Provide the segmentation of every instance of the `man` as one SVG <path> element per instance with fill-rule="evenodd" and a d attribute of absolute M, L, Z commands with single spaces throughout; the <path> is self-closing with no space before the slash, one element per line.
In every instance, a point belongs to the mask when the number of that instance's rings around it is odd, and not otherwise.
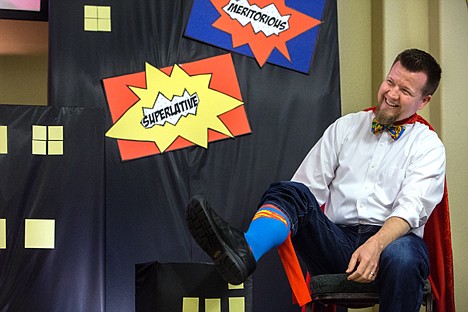
<path fill-rule="evenodd" d="M 257 260 L 269 250 L 279 246 L 290 236 L 295 249 L 312 274 L 347 272 L 349 280 L 365 283 L 375 280 L 380 290 L 380 311 L 419 311 L 424 283 L 429 273 L 429 258 L 427 248 L 422 238 L 425 224 L 434 208 L 440 201 L 444 192 L 445 168 L 445 148 L 435 132 L 422 122 L 416 112 L 428 104 L 440 81 L 441 69 L 432 56 L 422 50 L 410 49 L 398 54 L 378 93 L 378 107 L 341 117 L 330 126 L 308 154 L 290 181 L 272 184 L 260 201 L 259 208 L 245 234 L 239 232 L 215 214 L 203 198 L 194 197 L 189 204 L 187 218 L 190 231 L 199 245 L 211 256 L 223 278 L 234 285 L 243 282 L 255 269 Z"/>

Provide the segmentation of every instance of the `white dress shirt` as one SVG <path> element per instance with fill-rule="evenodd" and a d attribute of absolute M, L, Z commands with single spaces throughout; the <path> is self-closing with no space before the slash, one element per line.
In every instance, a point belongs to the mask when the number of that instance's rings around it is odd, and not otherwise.
<path fill-rule="evenodd" d="M 445 174 L 445 148 L 436 133 L 421 123 L 406 124 L 406 130 L 398 140 L 393 140 L 386 130 L 376 135 L 371 132 L 372 119 L 376 116 L 373 111 L 363 111 L 341 117 L 327 128 L 323 136 L 310 151 L 291 180 L 305 184 L 312 192 L 320 205 L 325 204 L 325 215 L 335 223 L 342 225 L 352 225 L 365 224 L 382 226 L 388 217 L 400 217 L 408 222 L 412 232 L 422 237 L 424 232 L 424 226 L 436 205 L 441 201 L 444 190 Z"/>

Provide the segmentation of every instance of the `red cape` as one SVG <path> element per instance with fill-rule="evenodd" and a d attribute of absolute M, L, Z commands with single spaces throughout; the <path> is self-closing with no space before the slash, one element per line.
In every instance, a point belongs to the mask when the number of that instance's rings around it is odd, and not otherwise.
<path fill-rule="evenodd" d="M 435 303 L 436 311 L 455 312 L 454 287 L 453 260 L 451 234 L 448 198 L 447 183 L 444 184 L 444 193 L 441 202 L 436 206 L 429 219 L 425 227 L 424 238 L 429 250 L 430 264 L 430 273 L 429 278 Z M 302 306 L 311 300 L 309 296 L 305 293 L 309 277 L 307 275 L 307 284 L 304 280 L 302 275 L 300 279 L 297 274 L 301 271 L 290 238 L 288 238 L 279 248 L 279 253 L 287 274 L 293 291 L 293 297 L 295 302 Z M 416 114 L 401 122 L 406 124 L 418 122 L 427 125 L 430 129 L 434 131 L 433 127 L 420 115 Z M 365 110 L 376 110 L 374 107 Z"/>

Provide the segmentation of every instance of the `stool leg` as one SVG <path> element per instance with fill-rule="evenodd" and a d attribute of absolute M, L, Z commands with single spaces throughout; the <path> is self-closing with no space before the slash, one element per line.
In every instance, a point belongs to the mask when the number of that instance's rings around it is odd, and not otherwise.
<path fill-rule="evenodd" d="M 428 293 L 430 294 L 427 294 L 426 299 L 426 312 L 433 312 L 433 297 L 432 293 Z"/>
<path fill-rule="evenodd" d="M 314 304 L 315 310 L 314 312 L 325 312 L 325 305 L 324 305 L 320 303 L 316 303 Z"/>

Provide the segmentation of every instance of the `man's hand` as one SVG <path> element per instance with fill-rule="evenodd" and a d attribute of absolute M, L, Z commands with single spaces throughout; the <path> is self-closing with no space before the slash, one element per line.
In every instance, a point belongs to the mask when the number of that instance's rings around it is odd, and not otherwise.
<path fill-rule="evenodd" d="M 373 237 L 372 237 L 358 248 L 353 254 L 349 263 L 346 273 L 351 275 L 348 276 L 348 280 L 354 281 L 362 283 L 368 283 L 372 281 L 376 278 L 378 270 L 378 266 L 381 252 L 377 240 Z"/>
<path fill-rule="evenodd" d="M 357 249 L 353 254 L 348 265 L 346 272 L 348 275 L 349 273 L 348 280 L 364 283 L 368 283 L 374 280 L 377 276 L 380 256 L 382 252 L 391 242 L 408 233 L 410 227 L 406 220 L 396 217 L 390 217 L 384 224 L 380 230 Z"/>

